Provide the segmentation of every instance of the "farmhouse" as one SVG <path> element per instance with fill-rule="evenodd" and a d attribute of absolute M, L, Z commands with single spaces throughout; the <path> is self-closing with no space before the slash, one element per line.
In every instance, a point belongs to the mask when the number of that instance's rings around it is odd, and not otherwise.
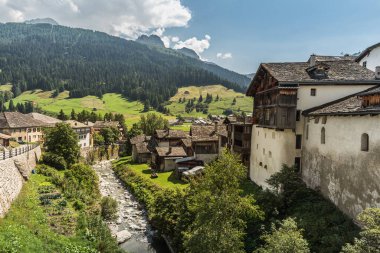
<path fill-rule="evenodd" d="M 137 163 L 150 163 L 151 161 L 151 153 L 148 147 L 149 142 L 151 138 L 151 136 L 147 136 L 143 134 L 132 138 L 131 139 L 130 141 L 132 146 L 132 160 Z"/>
<path fill-rule="evenodd" d="M 183 131 L 179 130 L 174 130 L 167 128 L 169 129 L 160 130 L 156 130 L 154 135 L 154 139 L 159 147 L 176 147 L 181 146 L 181 139 L 185 139 L 189 136 Z"/>
<path fill-rule="evenodd" d="M 119 131 L 119 139 L 122 139 L 123 137 L 123 132 L 124 130 L 118 121 L 96 121 L 96 122 L 92 124 L 89 122 L 88 121 L 88 125 L 92 127 L 94 132 L 98 132 L 98 134 L 101 130 L 102 129 L 107 128 L 111 128 L 118 129 Z"/>
<path fill-rule="evenodd" d="M 0 132 L 6 135 L 10 136 L 14 139 L 19 142 L 43 142 L 43 128 L 48 126 L 47 124 L 39 120 L 33 118 L 25 114 L 17 112 L 2 112 L 0 115 Z"/>
<path fill-rule="evenodd" d="M 156 147 L 152 155 L 152 161 L 154 161 L 155 165 L 155 169 L 161 171 L 170 171 L 175 169 L 176 167 L 175 161 L 180 158 L 186 157 L 187 155 L 185 151 L 182 147 Z"/>
<path fill-rule="evenodd" d="M 85 148 L 92 147 L 93 145 L 92 137 L 91 132 L 91 127 L 90 127 L 87 125 L 77 121 L 73 120 L 68 120 L 64 122 L 68 124 L 69 124 L 74 131 L 78 134 L 79 139 L 78 144 L 81 148 Z"/>

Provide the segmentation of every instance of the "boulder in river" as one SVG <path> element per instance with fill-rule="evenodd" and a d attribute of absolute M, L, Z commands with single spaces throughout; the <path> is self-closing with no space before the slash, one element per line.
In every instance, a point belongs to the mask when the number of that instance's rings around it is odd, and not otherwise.
<path fill-rule="evenodd" d="M 118 232 L 117 231 L 116 236 L 118 244 L 121 244 L 125 242 L 131 238 L 132 236 L 132 234 L 126 230 L 123 230 Z"/>

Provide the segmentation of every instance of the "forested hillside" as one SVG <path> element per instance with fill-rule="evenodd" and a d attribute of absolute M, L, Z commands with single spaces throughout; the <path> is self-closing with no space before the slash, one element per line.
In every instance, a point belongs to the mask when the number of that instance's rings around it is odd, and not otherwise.
<path fill-rule="evenodd" d="M 236 91 L 243 91 L 243 87 L 235 82 L 231 82 L 203 68 L 206 63 L 186 56 L 170 49 L 149 47 L 140 43 L 111 36 L 104 33 L 89 30 L 44 24 L 34 24 L 9 23 L 0 25 L 0 84 L 9 83 L 14 84 L 12 90 L 15 96 L 26 90 L 39 89 L 45 90 L 70 91 L 71 98 L 95 95 L 100 97 L 105 93 L 119 93 L 129 99 L 143 101 L 158 109 L 163 109 L 162 102 L 166 101 L 177 92 L 178 87 L 189 85 L 205 85 L 219 83 Z"/>

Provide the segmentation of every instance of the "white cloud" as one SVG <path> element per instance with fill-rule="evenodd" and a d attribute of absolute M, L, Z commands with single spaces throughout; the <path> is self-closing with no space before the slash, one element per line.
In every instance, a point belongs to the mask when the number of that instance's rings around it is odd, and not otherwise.
<path fill-rule="evenodd" d="M 178 37 L 175 36 L 171 38 L 171 40 L 172 42 L 176 43 L 180 40 L 179 37 Z"/>
<path fill-rule="evenodd" d="M 198 54 L 200 54 L 204 52 L 204 50 L 208 49 L 210 46 L 210 42 L 211 38 L 209 35 L 205 35 L 205 38 L 203 39 L 198 39 L 195 37 L 190 38 L 184 41 L 179 41 L 175 44 L 173 48 L 176 49 L 180 49 L 184 47 L 189 48 L 193 50 Z"/>
<path fill-rule="evenodd" d="M 0 0 L 0 22 L 18 21 L 17 22 L 29 19 L 50 17 L 58 21 L 60 24 L 75 27 L 80 27 L 102 31 L 116 35 L 131 38 L 135 38 L 142 34 L 154 31 L 162 35 L 166 28 L 171 27 L 186 27 L 191 17 L 191 13 L 189 9 L 183 5 L 180 0 L 78 0 Z"/>
<path fill-rule="evenodd" d="M 230 53 L 217 53 L 217 58 L 222 59 L 228 59 L 232 58 L 232 54 Z"/>

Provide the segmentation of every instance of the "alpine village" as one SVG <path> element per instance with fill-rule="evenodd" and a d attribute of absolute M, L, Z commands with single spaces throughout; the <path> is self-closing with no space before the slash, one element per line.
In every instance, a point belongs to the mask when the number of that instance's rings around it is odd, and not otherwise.
<path fill-rule="evenodd" d="M 117 252 L 140 253 L 241 253 L 306 253 L 311 252 L 380 253 L 380 43 L 363 48 L 358 53 L 327 55 L 317 53 L 304 55 L 302 61 L 287 61 L 277 54 L 277 61 L 260 63 L 250 69 L 254 74 L 242 75 L 205 60 L 192 47 L 170 48 L 165 43 L 165 37 L 160 35 L 142 35 L 133 40 L 93 30 L 64 26 L 51 19 L 35 19 L 30 21 L 0 23 L 0 253 L 112 253 Z"/>

